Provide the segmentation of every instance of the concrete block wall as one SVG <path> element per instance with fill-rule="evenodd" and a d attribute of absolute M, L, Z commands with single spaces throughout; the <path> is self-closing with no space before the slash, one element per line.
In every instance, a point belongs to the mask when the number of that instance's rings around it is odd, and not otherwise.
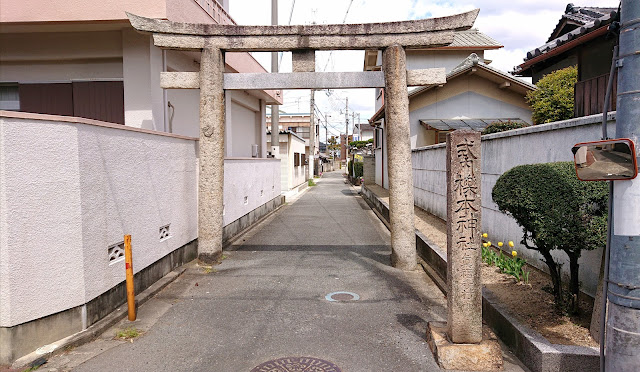
<path fill-rule="evenodd" d="M 573 157 L 571 150 L 574 144 L 581 142 L 601 140 L 601 115 L 585 117 L 482 136 L 482 232 L 487 232 L 492 242 L 513 240 L 520 255 L 531 264 L 544 270 L 545 266 L 540 260 L 540 255 L 519 245 L 523 235 L 522 230 L 513 218 L 499 211 L 491 196 L 492 190 L 498 178 L 506 171 L 518 165 L 563 161 L 571 161 Z M 412 153 L 414 192 L 415 204 L 425 210 L 446 220 L 446 153 L 444 144 L 440 144 L 416 149 Z M 582 291 L 593 296 L 596 290 L 602 252 L 598 250 L 584 252 L 580 260 L 580 277 L 582 281 Z M 615 112 L 608 115 L 608 136 L 613 137 L 615 133 Z M 564 252 L 555 252 L 554 257 L 563 264 L 563 270 L 568 274 L 568 261 Z"/>
<path fill-rule="evenodd" d="M 224 225 L 227 225 L 275 198 L 281 194 L 280 163 L 281 159 L 265 158 L 227 158 L 224 164 L 224 180 L 225 184 L 224 191 Z"/>
<path fill-rule="evenodd" d="M 121 285 L 125 279 L 124 257 L 110 261 L 109 248 L 122 242 L 125 234 L 132 234 L 134 273 L 142 273 L 141 286 L 150 285 L 177 265 L 194 257 L 197 228 L 198 154 L 197 139 L 79 118 L 0 111 L 0 364 L 9 363 L 39 347 L 85 329 L 124 301 Z M 225 159 L 224 222 L 228 238 L 281 204 L 280 161 L 276 159 Z M 161 235 L 161 230 L 168 225 L 168 236 Z"/>

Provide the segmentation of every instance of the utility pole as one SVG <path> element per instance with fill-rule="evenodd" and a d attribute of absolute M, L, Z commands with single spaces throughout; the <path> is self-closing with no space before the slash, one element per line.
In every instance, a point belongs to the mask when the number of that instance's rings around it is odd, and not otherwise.
<path fill-rule="evenodd" d="M 271 105 L 271 154 L 273 158 L 279 158 L 279 105 Z M 272 0 L 271 19 L 273 25 L 278 25 L 278 0 Z M 277 73 L 279 69 L 278 62 L 278 52 L 271 52 L 271 73 Z"/>
<path fill-rule="evenodd" d="M 348 141 L 349 133 L 349 124 L 348 103 L 348 97 L 346 98 L 345 119 L 346 128 L 345 137 L 345 166 L 348 173 L 349 152 L 349 145 Z"/>
<path fill-rule="evenodd" d="M 316 127 L 315 122 L 315 103 L 314 96 L 315 90 L 311 88 L 310 105 L 310 126 L 309 131 L 310 129 L 309 144 L 309 178 L 313 179 L 315 172 L 315 159 L 314 161 L 315 153 L 315 141 L 316 137 L 315 128 Z"/>
<path fill-rule="evenodd" d="M 637 371 L 640 364 L 640 274 L 640 199 L 640 177 L 629 181 L 614 181 L 613 214 L 613 230 L 611 239 L 608 290 L 609 303 L 607 313 L 605 371 L 610 372 L 626 372 Z M 616 138 L 630 138 L 638 150 L 640 131 L 640 57 L 640 28 L 640 2 L 636 0 L 621 0 L 621 29 L 619 37 L 618 84 L 617 103 Z"/>

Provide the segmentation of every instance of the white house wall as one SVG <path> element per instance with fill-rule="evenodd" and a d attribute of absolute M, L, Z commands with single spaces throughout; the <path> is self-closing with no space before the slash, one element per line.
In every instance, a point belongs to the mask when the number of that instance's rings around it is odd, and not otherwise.
<path fill-rule="evenodd" d="M 154 46 L 151 36 L 141 34 L 132 29 L 126 29 L 122 31 L 123 45 L 124 104 L 125 110 L 125 125 L 134 127 L 160 131 L 165 131 L 163 91 L 160 87 L 160 73 L 163 69 L 161 49 Z"/>
<path fill-rule="evenodd" d="M 261 153 L 261 149 L 266 145 L 261 143 L 262 139 L 261 132 L 264 129 L 260 115 L 262 111 L 261 108 L 261 101 L 245 92 L 227 91 L 226 94 L 231 96 L 231 107 L 226 110 L 230 113 L 230 118 L 227 116 L 227 122 L 231 124 L 226 127 L 231 129 L 231 146 L 232 152 L 226 156 L 239 157 L 251 157 L 252 153 L 251 144 L 258 144 L 258 157 Z"/>
<path fill-rule="evenodd" d="M 0 299 L 0 326 L 9 327 L 84 304 L 125 279 L 124 261 L 109 264 L 108 247 L 123 241 L 123 234 L 132 234 L 134 271 L 138 272 L 172 251 L 197 238 L 197 182 L 196 141 L 91 125 L 40 120 L 0 117 L 0 124 Z M 160 241 L 159 228 L 170 223 L 171 238 Z"/>

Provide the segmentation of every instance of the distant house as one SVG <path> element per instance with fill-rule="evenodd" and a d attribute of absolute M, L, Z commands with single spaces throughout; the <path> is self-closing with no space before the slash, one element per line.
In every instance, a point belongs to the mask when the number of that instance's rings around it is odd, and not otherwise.
<path fill-rule="evenodd" d="M 481 129 L 492 121 L 499 120 L 517 120 L 531 123 L 531 112 L 524 98 L 526 92 L 536 88 L 509 74 L 489 66 L 490 61 L 484 58 L 484 51 L 503 47 L 500 43 L 477 30 L 455 32 L 453 44 L 445 47 L 407 52 L 407 69 L 444 67 L 447 74 L 447 84 L 409 89 L 410 140 L 412 149 L 442 142 L 447 131 L 472 125 L 477 129 Z M 379 88 L 376 92 L 376 113 L 369 120 L 375 127 L 374 139 L 375 171 L 375 182 L 388 189 L 386 136 L 384 118 L 384 90 Z M 379 52 L 376 59 L 373 58 L 373 52 L 365 52 L 365 70 L 375 70 L 381 61 Z"/>
<path fill-rule="evenodd" d="M 595 114 L 602 112 L 606 87 L 613 55 L 613 48 L 617 43 L 617 37 L 610 32 L 610 28 L 618 18 L 617 8 L 578 7 L 568 3 L 565 11 L 549 38 L 547 43 L 527 53 L 523 63 L 515 67 L 514 73 L 520 76 L 531 77 L 534 84 L 545 75 L 554 71 L 571 66 L 578 66 L 578 81 L 575 87 L 575 106 L 574 117 L 580 117 Z M 614 92 L 611 102 L 612 108 L 615 109 L 616 101 Z"/>
<path fill-rule="evenodd" d="M 280 169 L 281 181 L 280 179 L 281 192 L 286 195 L 295 194 L 306 185 L 305 183 L 308 179 L 308 161 L 305 150 L 307 142 L 299 135 L 289 130 L 284 130 L 279 132 Z M 268 132 L 267 146 L 271 147 L 271 133 Z"/>
<path fill-rule="evenodd" d="M 279 120 L 279 131 L 289 131 L 301 137 L 305 142 L 305 153 L 307 160 L 310 156 L 310 115 L 306 114 L 292 113 L 294 114 L 284 113 L 280 113 Z M 320 151 L 319 130 L 319 126 L 316 122 L 314 126 L 315 134 L 315 149 L 313 158 L 316 162 L 319 158 Z M 271 115 L 269 113 L 266 120 L 267 131 L 271 132 Z"/>

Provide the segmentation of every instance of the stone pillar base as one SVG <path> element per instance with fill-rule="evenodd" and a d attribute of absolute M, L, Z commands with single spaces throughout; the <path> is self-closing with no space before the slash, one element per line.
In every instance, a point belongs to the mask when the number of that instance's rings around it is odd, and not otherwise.
<path fill-rule="evenodd" d="M 483 326 L 483 340 L 478 344 L 455 344 L 450 341 L 446 335 L 447 325 L 443 322 L 429 322 L 427 330 L 427 340 L 430 348 L 433 353 L 437 363 L 442 369 L 451 370 L 494 371 L 499 371 L 503 369 L 503 358 L 500 346 L 495 335 L 487 326 Z"/>

